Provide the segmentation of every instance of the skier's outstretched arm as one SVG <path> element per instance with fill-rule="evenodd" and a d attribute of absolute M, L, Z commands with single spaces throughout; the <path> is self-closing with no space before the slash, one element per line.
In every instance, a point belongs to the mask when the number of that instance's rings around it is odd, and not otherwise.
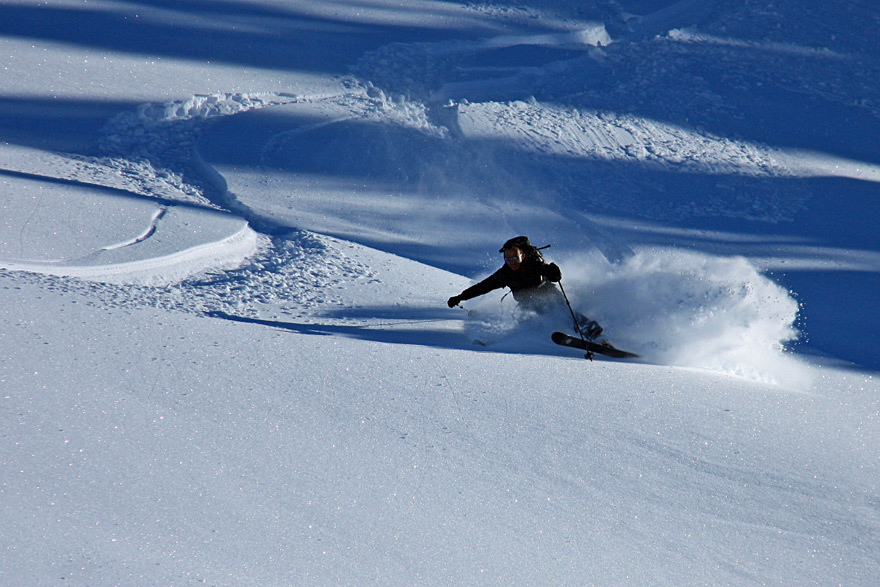
<path fill-rule="evenodd" d="M 489 292 L 506 286 L 506 281 L 503 277 L 504 266 L 497 271 L 485 279 L 474 285 L 466 289 L 460 295 L 450 297 L 447 303 L 450 308 L 454 307 L 462 302 L 485 294 Z"/>

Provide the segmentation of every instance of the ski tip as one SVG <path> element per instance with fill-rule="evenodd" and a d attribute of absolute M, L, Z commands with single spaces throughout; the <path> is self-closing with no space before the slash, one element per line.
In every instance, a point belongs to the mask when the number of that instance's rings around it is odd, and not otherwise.
<path fill-rule="evenodd" d="M 560 332 L 554 332 L 551 336 L 552 341 L 558 344 L 564 344 L 568 342 L 571 338 L 570 336 L 564 333 Z"/>

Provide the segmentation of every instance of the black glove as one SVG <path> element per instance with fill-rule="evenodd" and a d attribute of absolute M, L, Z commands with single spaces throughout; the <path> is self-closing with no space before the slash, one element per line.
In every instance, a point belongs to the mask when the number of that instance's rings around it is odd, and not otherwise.
<path fill-rule="evenodd" d="M 449 298 L 447 303 L 450 308 L 452 308 L 458 305 L 459 305 L 462 300 L 459 296 L 454 296 Z"/>
<path fill-rule="evenodd" d="M 554 263 L 549 263 L 545 271 L 545 276 L 549 281 L 554 282 L 559 282 L 562 278 L 562 274 L 560 268 Z"/>

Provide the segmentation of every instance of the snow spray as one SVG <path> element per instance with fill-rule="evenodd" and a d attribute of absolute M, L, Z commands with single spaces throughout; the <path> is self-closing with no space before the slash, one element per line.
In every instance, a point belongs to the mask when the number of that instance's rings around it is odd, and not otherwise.
<path fill-rule="evenodd" d="M 795 326 L 799 307 L 792 294 L 762 274 L 744 257 L 720 257 L 674 249 L 644 249 L 616 264 L 599 263 L 594 259 L 560 259 L 575 308 L 601 323 L 613 345 L 641 354 L 649 362 L 712 370 L 759 381 L 800 388 L 808 383 L 807 369 L 784 351 L 785 344 L 797 339 L 799 334 Z"/>

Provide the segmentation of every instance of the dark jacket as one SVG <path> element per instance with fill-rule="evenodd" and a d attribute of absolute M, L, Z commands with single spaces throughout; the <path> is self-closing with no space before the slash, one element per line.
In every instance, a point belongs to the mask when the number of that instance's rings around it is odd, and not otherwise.
<path fill-rule="evenodd" d="M 461 300 L 468 300 L 485 294 L 496 289 L 508 287 L 517 301 L 522 303 L 535 304 L 540 300 L 545 301 L 557 301 L 556 298 L 561 296 L 560 291 L 549 281 L 553 277 L 559 275 L 559 269 L 553 264 L 546 264 L 543 259 L 534 257 L 525 257 L 518 271 L 514 271 L 506 264 L 484 280 L 464 290 L 459 296 Z"/>

